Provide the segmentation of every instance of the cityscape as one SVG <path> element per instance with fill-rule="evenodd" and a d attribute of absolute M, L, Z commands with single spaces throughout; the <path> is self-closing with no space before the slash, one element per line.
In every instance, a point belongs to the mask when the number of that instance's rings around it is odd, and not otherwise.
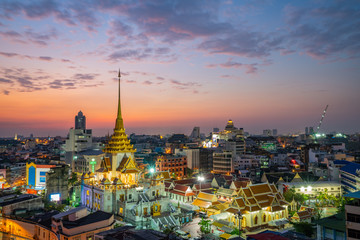
<path fill-rule="evenodd" d="M 19 240 L 105 240 L 234 239 L 261 240 L 326 239 L 347 240 L 360 239 L 360 177 L 359 80 L 360 4 L 356 1 L 306 1 L 285 3 L 278 1 L 132 1 L 0 1 L 0 239 Z"/>

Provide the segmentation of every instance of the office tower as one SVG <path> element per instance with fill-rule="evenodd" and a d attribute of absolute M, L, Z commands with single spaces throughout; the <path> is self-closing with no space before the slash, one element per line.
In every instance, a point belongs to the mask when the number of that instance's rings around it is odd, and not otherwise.
<path fill-rule="evenodd" d="M 86 129 L 86 118 L 83 114 L 82 111 L 79 111 L 79 112 L 77 116 L 75 116 L 75 129 Z"/>
<path fill-rule="evenodd" d="M 192 132 L 189 137 L 191 139 L 199 139 L 200 137 L 200 127 L 194 127 Z"/>
<path fill-rule="evenodd" d="M 273 129 L 272 132 L 272 136 L 277 136 L 278 134 L 278 133 L 277 129 Z"/>

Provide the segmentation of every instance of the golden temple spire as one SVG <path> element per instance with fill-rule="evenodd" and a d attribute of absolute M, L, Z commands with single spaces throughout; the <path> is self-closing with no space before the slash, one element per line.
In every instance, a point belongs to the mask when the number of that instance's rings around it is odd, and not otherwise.
<path fill-rule="evenodd" d="M 120 81 L 121 75 L 120 70 L 119 68 L 118 79 L 119 83 L 118 104 L 118 110 L 114 132 L 114 133 L 109 140 L 105 147 L 103 151 L 106 153 L 116 154 L 117 153 L 132 153 L 136 151 L 130 143 L 130 141 L 126 135 L 121 112 L 121 101 L 120 92 L 121 90 L 120 85 Z"/>
<path fill-rule="evenodd" d="M 118 81 L 119 85 L 118 90 L 119 90 L 118 97 L 118 110 L 116 122 L 115 128 L 116 130 L 123 129 L 124 129 L 124 127 L 121 111 L 121 86 L 120 88 L 121 76 L 120 70 L 119 68 L 118 77 Z"/>

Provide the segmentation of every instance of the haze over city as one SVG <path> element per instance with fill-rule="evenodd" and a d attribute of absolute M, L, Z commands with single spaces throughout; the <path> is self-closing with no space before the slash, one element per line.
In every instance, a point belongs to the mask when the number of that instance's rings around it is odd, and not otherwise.
<path fill-rule="evenodd" d="M 264 129 L 277 128 L 279 133 L 304 132 L 305 126 L 317 126 L 325 106 L 329 105 L 321 132 L 339 131 L 348 133 L 359 132 L 360 72 L 359 64 L 360 50 L 360 22 L 358 1 L 254 1 L 250 2 L 234 1 L 155 1 L 137 2 L 107 1 L 8 1 L 0 0 L 0 137 L 9 137 L 15 134 L 43 136 L 66 135 L 69 128 L 73 127 L 74 117 L 80 109 L 86 115 L 88 128 L 94 129 L 94 135 L 101 136 L 113 131 L 117 105 L 117 72 L 120 66 L 122 75 L 122 107 L 125 126 L 128 134 L 134 132 L 140 134 L 190 133 L 194 126 L 200 126 L 201 132 L 208 133 L 213 127 L 224 128 L 228 119 L 232 119 L 236 127 L 242 127 L 246 132 L 259 133 Z"/>

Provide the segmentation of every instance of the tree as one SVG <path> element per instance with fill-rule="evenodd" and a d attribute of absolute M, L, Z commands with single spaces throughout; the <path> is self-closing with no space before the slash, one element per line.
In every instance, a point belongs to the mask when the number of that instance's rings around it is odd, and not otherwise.
<path fill-rule="evenodd" d="M 198 223 L 200 226 L 200 231 L 205 234 L 210 233 L 211 231 L 211 229 L 210 220 L 206 220 L 202 218 L 202 220 Z"/>
<path fill-rule="evenodd" d="M 77 181 L 78 181 L 78 177 L 76 173 L 74 171 L 71 176 L 68 180 L 69 187 L 70 186 L 74 186 Z"/>
<path fill-rule="evenodd" d="M 312 224 L 305 222 L 302 222 L 298 223 L 293 223 L 293 225 L 295 229 L 296 232 L 299 232 L 304 234 L 309 237 L 313 237 L 312 236 L 314 232 L 314 230 Z"/>
<path fill-rule="evenodd" d="M 325 191 L 320 191 L 316 197 L 316 198 L 319 202 L 319 205 L 322 207 L 326 206 L 329 202 L 330 197 L 329 196 L 328 191 L 327 193 L 327 189 L 323 190 Z"/>
<path fill-rule="evenodd" d="M 191 178 L 194 172 L 194 170 L 187 167 L 186 170 L 186 174 L 188 178 Z"/>
<path fill-rule="evenodd" d="M 300 204 L 298 205 L 301 205 L 306 201 L 308 200 L 308 196 L 304 194 L 299 193 L 295 193 L 294 196 L 294 200 Z"/>
<path fill-rule="evenodd" d="M 345 205 L 352 201 L 352 198 L 346 198 L 342 196 L 340 197 L 335 197 L 334 201 L 334 205 L 337 209 L 337 213 L 345 212 Z"/>
<path fill-rule="evenodd" d="M 243 232 L 238 229 L 239 228 L 234 228 L 232 232 L 229 234 L 239 236 L 241 236 L 239 235 Z"/>
<path fill-rule="evenodd" d="M 169 226 L 171 227 L 167 226 L 163 231 L 163 233 L 167 234 L 168 235 L 173 234 L 171 233 L 175 233 L 175 230 L 176 226 Z"/>
<path fill-rule="evenodd" d="M 291 202 L 293 200 L 295 193 L 295 189 L 294 187 L 290 189 L 289 189 L 284 193 L 284 197 L 287 202 Z"/>
<path fill-rule="evenodd" d="M 315 220 L 319 220 L 321 218 L 324 211 L 324 209 L 322 207 L 318 206 L 317 205 L 314 209 Z"/>

